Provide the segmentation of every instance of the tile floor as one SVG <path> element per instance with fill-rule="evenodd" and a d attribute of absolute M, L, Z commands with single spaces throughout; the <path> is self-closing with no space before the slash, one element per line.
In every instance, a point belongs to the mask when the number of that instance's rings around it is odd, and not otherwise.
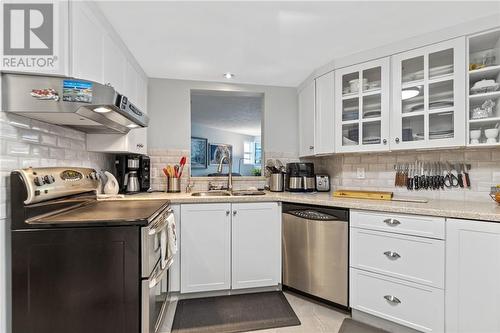
<path fill-rule="evenodd" d="M 301 326 L 286 327 L 282 328 L 254 331 L 260 333 L 337 333 L 345 317 L 349 317 L 349 314 L 325 305 L 313 301 L 296 294 L 289 292 L 285 292 L 286 297 L 301 322 Z M 160 328 L 160 333 L 166 333 L 170 332 L 170 327 L 166 327 Z M 168 313 L 165 322 L 169 322 Z"/>

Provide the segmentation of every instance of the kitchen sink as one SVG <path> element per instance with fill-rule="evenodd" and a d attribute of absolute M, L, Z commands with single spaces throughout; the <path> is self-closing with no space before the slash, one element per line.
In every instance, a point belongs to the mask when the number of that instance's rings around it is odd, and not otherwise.
<path fill-rule="evenodd" d="M 234 196 L 258 196 L 267 194 L 263 191 L 253 190 L 241 190 L 239 191 L 233 191 L 232 194 Z"/>
<path fill-rule="evenodd" d="M 196 192 L 191 194 L 191 196 L 201 197 L 216 196 L 231 196 L 231 193 L 227 191 L 207 191 L 205 192 Z"/>

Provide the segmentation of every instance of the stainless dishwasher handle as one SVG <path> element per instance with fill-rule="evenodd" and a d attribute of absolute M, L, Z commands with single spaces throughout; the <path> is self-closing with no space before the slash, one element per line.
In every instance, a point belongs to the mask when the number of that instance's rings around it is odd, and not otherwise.
<path fill-rule="evenodd" d="M 396 252 L 392 251 L 387 251 L 383 253 L 385 254 L 383 255 L 385 255 L 390 258 L 395 259 L 402 257 Z"/>
<path fill-rule="evenodd" d="M 397 297 L 389 295 L 385 295 L 384 298 L 389 302 L 395 304 L 400 304 L 401 302 Z"/>
<path fill-rule="evenodd" d="M 389 219 L 385 219 L 383 222 L 391 226 L 396 226 L 402 223 L 396 219 L 392 218 L 387 218 Z"/>

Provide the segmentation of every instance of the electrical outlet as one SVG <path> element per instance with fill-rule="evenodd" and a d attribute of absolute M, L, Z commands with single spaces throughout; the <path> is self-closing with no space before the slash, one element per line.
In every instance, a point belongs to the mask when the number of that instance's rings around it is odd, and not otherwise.
<path fill-rule="evenodd" d="M 361 167 L 362 168 L 357 168 L 357 178 L 360 179 L 364 179 L 365 177 L 365 168 Z"/>

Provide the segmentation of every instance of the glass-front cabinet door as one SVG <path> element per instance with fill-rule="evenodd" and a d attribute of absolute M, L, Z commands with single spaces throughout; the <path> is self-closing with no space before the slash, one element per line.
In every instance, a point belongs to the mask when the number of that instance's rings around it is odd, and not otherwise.
<path fill-rule="evenodd" d="M 336 152 L 381 151 L 389 149 L 389 127 L 390 85 L 389 81 L 390 57 L 376 60 L 336 70 L 335 75 L 335 120 Z"/>
<path fill-rule="evenodd" d="M 392 57 L 393 92 L 392 96 L 393 100 L 390 149 L 428 148 L 465 146 L 465 72 L 465 37 L 452 40 L 398 54 Z"/>

